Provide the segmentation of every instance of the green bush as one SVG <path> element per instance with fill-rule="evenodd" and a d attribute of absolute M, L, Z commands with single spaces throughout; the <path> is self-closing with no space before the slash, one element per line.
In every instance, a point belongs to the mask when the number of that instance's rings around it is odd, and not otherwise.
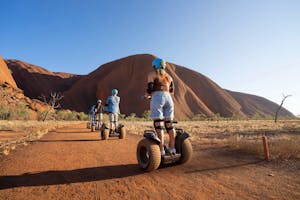
<path fill-rule="evenodd" d="M 18 109 L 16 109 L 13 113 L 13 117 L 11 118 L 15 119 L 24 120 L 28 120 L 30 115 L 29 108 L 24 105 L 20 106 L 19 105 Z"/>
<path fill-rule="evenodd" d="M 78 120 L 77 115 L 77 113 L 76 112 L 61 110 L 57 110 L 55 113 L 55 118 L 56 120 L 60 120 L 73 121 Z"/>
<path fill-rule="evenodd" d="M 89 116 L 83 112 L 79 112 L 81 113 L 78 113 L 79 117 L 79 120 L 85 121 L 89 120 Z"/>
<path fill-rule="evenodd" d="M 142 117 L 146 119 L 150 119 L 150 110 L 146 110 L 142 113 Z"/>
<path fill-rule="evenodd" d="M 28 108 L 24 105 L 19 106 L 17 109 L 8 108 L 8 107 L 1 105 L 0 106 L 0 119 L 3 120 L 28 120 L 30 115 L 30 113 L 29 108 Z"/>
<path fill-rule="evenodd" d="M 11 116 L 10 109 L 2 105 L 0 105 L 0 119 L 3 120 L 7 120 L 11 118 Z"/>
<path fill-rule="evenodd" d="M 202 114 L 198 114 L 194 115 L 191 119 L 191 120 L 196 121 L 204 121 L 208 119 L 206 115 Z"/>

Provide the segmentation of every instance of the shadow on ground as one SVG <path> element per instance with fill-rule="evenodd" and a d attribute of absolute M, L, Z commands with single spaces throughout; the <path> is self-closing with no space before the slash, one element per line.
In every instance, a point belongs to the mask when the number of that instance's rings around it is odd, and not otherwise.
<path fill-rule="evenodd" d="M 11 176 L 0 176 L 0 190 L 10 188 L 33 186 L 55 185 L 60 184 L 66 184 L 75 183 L 105 180 L 117 178 L 120 178 L 137 175 L 143 173 L 140 169 L 137 164 L 128 164 L 126 165 L 107 166 L 77 169 L 72 170 L 52 171 L 47 171 L 35 173 L 26 173 L 21 175 Z"/>
<path fill-rule="evenodd" d="M 40 143 L 55 142 L 92 142 L 96 141 L 98 142 L 103 140 L 99 139 L 79 139 L 77 140 L 39 140 L 31 142 L 33 143 L 37 143 L 42 142 Z"/>

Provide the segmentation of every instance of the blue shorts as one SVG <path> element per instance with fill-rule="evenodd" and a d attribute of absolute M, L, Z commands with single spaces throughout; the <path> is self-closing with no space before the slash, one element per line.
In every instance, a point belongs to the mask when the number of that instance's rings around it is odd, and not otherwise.
<path fill-rule="evenodd" d="M 152 95 L 150 106 L 150 110 L 151 112 L 150 117 L 154 119 L 157 118 L 163 119 L 166 118 L 173 118 L 174 116 L 174 104 L 171 96 L 169 92 L 161 91 L 155 91 Z"/>

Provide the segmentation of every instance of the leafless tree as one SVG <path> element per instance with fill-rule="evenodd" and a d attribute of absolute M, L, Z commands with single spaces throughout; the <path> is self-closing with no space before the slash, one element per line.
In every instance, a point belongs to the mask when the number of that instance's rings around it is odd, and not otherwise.
<path fill-rule="evenodd" d="M 278 118 L 278 114 L 280 110 L 281 109 L 283 104 L 286 99 L 287 98 L 293 95 L 287 95 L 281 94 L 283 95 L 283 99 L 282 99 L 281 103 L 276 111 L 274 120 L 276 124 Z"/>
<path fill-rule="evenodd" d="M 63 97 L 64 96 L 60 94 L 62 93 L 52 92 L 51 92 L 49 97 L 48 98 L 44 95 L 43 95 L 40 97 L 42 101 L 50 106 L 50 107 L 46 112 L 44 117 L 42 121 L 45 121 L 46 120 L 48 115 L 51 110 L 54 110 L 61 107 L 60 103 L 59 102 Z"/>

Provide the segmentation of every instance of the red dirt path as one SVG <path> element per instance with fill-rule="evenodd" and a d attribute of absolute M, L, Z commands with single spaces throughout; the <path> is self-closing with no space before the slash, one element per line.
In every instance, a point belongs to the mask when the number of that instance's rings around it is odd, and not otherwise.
<path fill-rule="evenodd" d="M 255 156 L 242 154 L 225 148 L 200 146 L 197 141 L 193 141 L 194 152 L 193 161 L 184 165 L 166 167 L 150 173 L 144 173 L 138 167 L 136 159 L 136 146 L 141 137 L 137 135 L 129 135 L 125 140 L 111 139 L 107 141 L 100 140 L 98 133 L 91 133 L 82 124 L 77 126 L 61 128 L 55 131 L 50 132 L 41 139 L 25 147 L 19 147 L 9 155 L 0 157 L 0 199 L 124 199 L 260 199 L 300 199 L 300 165 L 299 161 L 266 162 Z"/>

